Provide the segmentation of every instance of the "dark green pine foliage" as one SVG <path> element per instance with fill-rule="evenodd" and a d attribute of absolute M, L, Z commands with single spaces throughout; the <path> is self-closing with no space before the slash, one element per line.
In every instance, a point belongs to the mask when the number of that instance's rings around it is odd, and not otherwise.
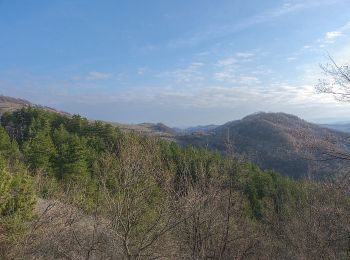
<path fill-rule="evenodd" d="M 66 166 L 69 162 L 69 158 L 68 154 L 69 148 L 69 142 L 68 142 L 70 135 L 68 131 L 65 128 L 63 124 L 61 124 L 55 129 L 54 130 L 52 136 L 53 141 L 56 148 L 56 156 L 54 159 L 55 170 L 55 174 L 58 179 L 63 179 L 63 177 L 66 171 Z"/>
<path fill-rule="evenodd" d="M 299 183 L 291 180 L 276 173 L 271 171 L 264 172 L 254 165 L 246 164 L 246 168 L 249 170 L 249 174 L 244 181 L 245 185 L 245 192 L 249 200 L 251 213 L 253 217 L 259 220 L 263 219 L 267 210 L 271 210 L 280 216 L 286 216 L 288 212 L 292 211 L 304 201 L 305 194 Z"/>
<path fill-rule="evenodd" d="M 2 124 L 13 139 L 18 142 L 32 170 L 42 170 L 63 184 L 70 187 L 78 185 L 77 191 L 80 190 L 84 197 L 90 196 L 90 203 L 98 180 L 93 170 L 95 164 L 99 162 L 103 157 L 109 154 L 120 156 L 119 145 L 123 143 L 123 134 L 117 129 L 108 124 L 97 121 L 91 122 L 77 115 L 70 117 L 33 108 L 27 108 L 11 113 L 6 113 L 1 117 Z M 251 217 L 260 220 L 264 218 L 266 211 L 273 210 L 278 213 L 284 213 L 300 202 L 301 198 L 297 183 L 275 173 L 262 171 L 256 166 L 249 164 L 240 164 L 229 158 L 225 158 L 216 153 L 190 147 L 182 147 L 175 143 L 158 140 L 157 144 L 160 150 L 163 171 L 173 174 L 172 179 L 175 191 L 180 194 L 186 194 L 189 187 L 200 186 L 205 188 L 213 180 L 221 178 L 225 180 L 227 186 L 234 178 L 236 189 L 242 189 L 249 203 L 249 210 Z M 137 143 L 147 147 L 147 142 L 143 142 L 143 137 L 132 135 L 127 138 L 132 138 Z M 6 143 L 11 142 L 7 138 Z"/>
<path fill-rule="evenodd" d="M 8 158 L 18 153 L 19 152 L 17 143 L 15 141 L 11 140 L 9 136 L 3 127 L 0 126 L 0 152 L 2 156 L 6 159 L 10 159 Z"/>
<path fill-rule="evenodd" d="M 87 164 L 87 160 L 88 152 L 85 139 L 80 137 L 76 134 L 70 134 L 62 124 L 58 128 L 53 131 L 53 138 L 56 149 L 56 156 L 54 160 L 55 164 L 56 177 L 61 180 L 84 181 L 89 175 L 89 170 Z"/>
<path fill-rule="evenodd" d="M 87 156 L 87 151 L 84 139 L 80 138 L 76 135 L 71 135 L 68 139 L 68 148 L 65 160 L 66 160 L 65 170 L 62 177 L 67 180 L 70 179 L 76 182 L 82 181 L 86 181 L 89 176 L 87 164 L 86 160 Z"/>
<path fill-rule="evenodd" d="M 51 138 L 49 134 L 48 128 L 43 130 L 37 130 L 35 136 L 31 138 L 23 144 L 23 152 L 26 157 L 27 158 L 32 169 L 43 170 L 49 175 L 53 174 L 53 160 L 56 155 L 56 150 Z"/>
<path fill-rule="evenodd" d="M 25 108 L 11 113 L 5 113 L 1 119 L 2 124 L 15 142 L 19 143 L 25 158 L 32 172 L 43 174 L 60 182 L 68 189 L 75 192 L 74 197 L 83 197 L 85 201 L 87 196 L 93 196 L 93 191 L 95 186 L 93 176 L 92 168 L 94 164 L 104 153 L 117 151 L 117 144 L 120 137 L 120 132 L 110 125 L 99 122 L 90 122 L 86 119 L 76 115 L 69 117 L 56 113 L 50 113 L 43 110 L 32 108 Z M 49 186 L 56 181 L 47 179 L 50 183 Z M 83 195 L 81 196 L 76 194 L 80 191 Z M 44 188 L 46 194 L 48 190 Z"/>

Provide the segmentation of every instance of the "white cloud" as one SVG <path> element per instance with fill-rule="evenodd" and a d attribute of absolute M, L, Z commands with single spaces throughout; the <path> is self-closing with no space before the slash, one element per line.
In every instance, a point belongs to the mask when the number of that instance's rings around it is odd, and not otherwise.
<path fill-rule="evenodd" d="M 92 72 L 89 72 L 86 78 L 89 80 L 105 80 L 110 78 L 114 75 L 111 73 L 107 73 L 94 71 L 90 71 Z"/>
<path fill-rule="evenodd" d="M 237 59 L 234 57 L 229 57 L 227 58 L 221 59 L 217 61 L 216 66 L 218 67 L 218 71 L 214 72 L 214 79 L 220 81 L 224 81 L 233 83 L 237 82 L 236 76 L 238 68 L 239 67 Z"/>
<path fill-rule="evenodd" d="M 324 40 L 319 40 L 322 42 L 329 43 L 333 43 L 339 38 L 343 36 L 345 36 L 345 34 L 350 28 L 350 22 L 347 22 L 347 23 L 340 27 L 335 30 L 327 32 L 326 32 Z"/>
<path fill-rule="evenodd" d="M 242 75 L 238 78 L 238 82 L 242 85 L 257 85 L 261 83 L 261 82 L 257 77 L 253 76 Z"/>
<path fill-rule="evenodd" d="M 209 109 L 213 111 L 238 109 L 250 113 L 263 110 L 266 111 L 283 111 L 298 114 L 305 117 L 306 115 L 315 117 L 319 117 L 320 109 L 324 115 L 336 115 L 337 111 L 344 111 L 349 108 L 350 104 L 339 104 L 330 96 L 315 93 L 313 85 L 301 85 L 297 86 L 289 85 L 272 85 L 267 87 L 257 86 L 226 87 L 220 86 L 210 86 L 187 89 L 178 87 L 144 88 L 142 92 L 137 88 L 122 91 L 114 93 L 107 92 L 92 96 L 81 97 L 80 100 L 89 104 L 96 104 L 109 102 L 141 104 L 146 108 L 148 103 L 158 106 L 160 110 L 162 106 L 169 107 L 175 111 L 180 108 Z M 227 117 L 227 120 L 232 120 L 234 115 L 231 115 L 231 118 Z M 213 122 L 214 119 L 207 119 Z M 247 78 L 245 80 L 252 80 Z"/>
<path fill-rule="evenodd" d="M 214 73 L 214 78 L 219 81 L 227 81 L 232 83 L 236 82 L 235 78 L 233 74 L 233 71 L 229 70 L 225 70 L 218 72 Z"/>
<path fill-rule="evenodd" d="M 296 60 L 298 58 L 291 56 L 293 57 L 288 57 L 287 60 L 288 61 L 290 62 Z"/>
<path fill-rule="evenodd" d="M 229 58 L 222 59 L 217 61 L 217 65 L 220 66 L 224 67 L 225 66 L 230 66 L 236 63 L 237 63 L 237 59 L 233 57 L 229 57 Z"/>
<path fill-rule="evenodd" d="M 251 52 L 237 52 L 236 55 L 237 57 L 242 58 L 250 58 L 254 56 L 255 54 Z"/>
<path fill-rule="evenodd" d="M 200 69 L 200 68 L 204 66 L 204 63 L 198 62 L 193 62 L 190 64 L 185 68 L 171 70 L 163 72 L 157 75 L 157 77 L 167 78 L 171 80 L 175 80 L 176 82 L 183 83 L 195 83 L 204 80 L 204 76 Z"/>
<path fill-rule="evenodd" d="M 346 39 L 341 45 L 337 44 L 336 48 L 328 49 L 326 44 L 322 44 L 318 45 L 319 48 L 323 48 L 324 51 L 320 51 L 318 48 L 319 57 L 318 62 L 308 63 L 309 64 L 304 64 L 300 67 L 303 72 L 302 79 L 306 84 L 310 84 L 314 85 L 317 84 L 318 80 L 324 78 L 325 76 L 322 70 L 319 65 L 320 64 L 324 65 L 330 62 L 327 55 L 331 55 L 337 64 L 341 65 L 345 65 L 350 63 L 350 39 Z"/>
<path fill-rule="evenodd" d="M 261 83 L 259 79 L 255 76 L 259 73 L 255 73 L 258 71 L 255 64 L 253 72 L 247 72 L 246 69 L 250 66 L 244 67 L 240 63 L 247 62 L 251 62 L 253 59 L 249 59 L 256 55 L 252 52 L 236 52 L 233 56 L 229 56 L 225 58 L 218 60 L 215 65 L 216 65 L 214 69 L 213 78 L 218 81 L 230 83 L 234 83 L 238 85 L 254 85 Z"/>
<path fill-rule="evenodd" d="M 349 43 L 349 38 L 347 34 L 350 29 L 350 22 L 348 22 L 343 25 L 338 27 L 331 31 L 324 33 L 324 37 L 316 39 L 312 43 L 305 45 L 300 49 L 294 52 L 289 54 L 289 57 L 287 57 L 287 61 L 291 61 L 298 57 L 307 53 L 309 54 L 312 53 L 317 54 L 317 56 L 321 56 L 329 52 L 332 56 L 336 53 L 338 53 L 340 48 L 339 44 L 331 46 L 336 43 L 338 39 L 342 38 L 341 44 L 347 46 Z M 323 61 L 318 61 L 321 62 Z"/>
<path fill-rule="evenodd" d="M 71 92 L 71 84 L 62 90 L 62 84 L 49 84 L 52 88 L 42 87 L 31 88 L 31 92 L 27 91 L 28 82 L 19 83 L 15 82 L 0 82 L 0 89 L 6 90 L 8 95 L 19 93 L 24 93 L 24 97 L 45 105 L 58 104 L 58 108 L 66 109 L 65 104 L 72 104 L 69 111 L 77 113 L 83 105 L 92 112 L 81 111 L 90 116 L 97 111 L 101 114 L 96 118 L 102 119 L 100 115 L 105 115 L 104 119 L 112 120 L 119 120 L 114 116 L 126 114 L 125 121 L 137 119 L 131 119 L 130 108 L 135 107 L 138 120 L 149 120 L 169 122 L 175 124 L 217 123 L 235 119 L 257 111 L 281 111 L 298 115 L 306 119 L 314 119 L 322 117 L 347 118 L 350 105 L 336 102 L 331 96 L 316 94 L 313 85 L 295 85 L 279 84 L 264 86 L 258 83 L 259 79 L 249 75 L 239 74 L 235 77 L 236 83 L 214 84 L 202 85 L 189 88 L 184 84 L 173 84 L 172 86 L 142 87 L 106 89 L 98 87 L 100 84 L 91 83 L 91 91 L 86 91 L 86 83 Z M 187 69 L 201 68 L 202 63 L 192 63 Z M 105 113 L 107 106 L 112 113 Z M 118 109 L 126 112 L 121 114 Z M 201 114 L 203 119 L 198 118 Z"/>
<path fill-rule="evenodd" d="M 186 34 L 181 37 L 169 41 L 167 46 L 171 48 L 180 48 L 184 47 L 195 46 L 210 39 L 217 38 L 231 34 L 233 34 L 257 25 L 276 20 L 287 15 L 301 11 L 306 9 L 337 4 L 345 0 L 309 0 L 307 1 L 300 1 L 292 3 L 285 3 L 274 8 L 260 13 L 260 14 L 253 16 L 247 18 L 238 23 L 234 21 L 230 23 L 220 24 L 213 26 L 211 25 L 210 27 L 198 32 L 194 32 Z"/>
<path fill-rule="evenodd" d="M 326 38 L 329 40 L 334 40 L 339 37 L 343 35 L 344 34 L 340 31 L 331 31 L 326 33 Z"/>

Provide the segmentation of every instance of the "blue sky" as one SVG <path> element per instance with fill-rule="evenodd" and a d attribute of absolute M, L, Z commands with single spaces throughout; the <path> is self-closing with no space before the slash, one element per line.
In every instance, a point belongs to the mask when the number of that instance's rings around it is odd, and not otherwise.
<path fill-rule="evenodd" d="M 328 96 L 315 93 L 314 86 L 322 75 L 318 64 L 328 62 L 324 55 L 328 52 L 340 63 L 347 63 L 350 59 L 350 1 L 342 0 L 277 1 L 267 0 L 244 1 L 174 0 L 125 1 L 117 0 L 110 1 L 68 0 L 52 1 L 0 0 L 0 94 L 24 98 L 36 103 L 83 115 L 89 118 L 130 123 L 151 122 L 163 122 L 172 126 L 185 126 L 224 122 L 236 119 L 257 111 L 281 111 L 295 114 L 308 120 L 319 122 L 349 120 L 350 105 L 337 102 Z"/>

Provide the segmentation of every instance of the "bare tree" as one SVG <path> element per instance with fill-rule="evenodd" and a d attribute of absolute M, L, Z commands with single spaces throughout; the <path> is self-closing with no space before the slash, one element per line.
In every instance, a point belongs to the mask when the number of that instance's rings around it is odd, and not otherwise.
<path fill-rule="evenodd" d="M 341 101 L 350 102 L 350 68 L 348 64 L 338 65 L 334 59 L 329 55 L 328 56 L 329 62 L 320 65 L 324 75 L 324 78 L 320 79 L 316 86 L 316 90 L 320 93 L 324 93 L 333 95 L 337 100 Z"/>
<path fill-rule="evenodd" d="M 152 259 L 166 257 L 171 257 L 175 250 L 174 245 L 171 244 L 170 231 L 176 227 L 187 216 L 182 216 L 176 219 L 174 217 L 172 204 L 176 200 L 165 195 L 166 190 L 171 195 L 170 187 L 167 186 L 166 173 L 162 168 L 159 156 L 160 152 L 157 150 L 156 141 L 151 138 L 142 140 L 135 138 L 131 135 L 126 135 L 119 144 L 119 148 L 118 155 L 112 154 L 106 155 L 101 161 L 101 166 L 98 173 L 100 184 L 101 193 L 104 203 L 104 208 L 101 213 L 106 218 L 108 227 L 111 231 L 111 238 L 114 242 L 114 247 L 120 248 L 125 259 Z M 158 186 L 158 183 L 162 183 L 162 187 Z"/>
<path fill-rule="evenodd" d="M 344 102 L 350 102 L 350 68 L 348 64 L 339 65 L 328 53 L 328 59 L 329 61 L 325 64 L 321 64 L 320 66 L 324 74 L 324 78 L 320 79 L 316 86 L 316 90 L 320 93 L 328 94 L 332 95 L 336 100 Z M 321 161 L 340 160 L 350 160 L 350 154 L 342 149 L 332 147 L 328 147 L 323 153 Z"/>

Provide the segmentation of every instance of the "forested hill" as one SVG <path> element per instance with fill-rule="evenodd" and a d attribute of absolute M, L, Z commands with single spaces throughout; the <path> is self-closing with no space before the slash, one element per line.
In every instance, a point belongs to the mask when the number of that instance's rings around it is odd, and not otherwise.
<path fill-rule="evenodd" d="M 346 171 L 350 165 L 348 160 L 328 160 L 336 154 L 344 154 L 349 153 L 348 134 L 329 129 L 315 124 L 309 123 L 293 115 L 282 113 L 256 113 L 240 120 L 229 122 L 210 131 L 201 135 L 186 135 L 178 137 L 178 141 L 183 144 L 190 144 L 199 147 L 204 147 L 211 150 L 216 150 L 252 161 L 264 169 L 273 169 L 286 175 L 295 178 L 306 178 L 319 179 L 337 176 Z"/>
<path fill-rule="evenodd" d="M 145 135 L 156 136 L 161 137 L 165 139 L 173 139 L 177 132 L 173 129 L 161 123 L 149 123 L 131 124 L 127 124 L 112 122 L 106 122 L 119 128 L 121 131 L 128 132 L 134 132 Z M 6 112 L 12 112 L 24 108 L 30 107 L 34 108 L 38 108 L 50 112 L 57 113 L 68 116 L 73 116 L 66 112 L 59 111 L 53 108 L 46 106 L 35 104 L 27 100 L 23 99 L 0 95 L 0 115 Z"/>
<path fill-rule="evenodd" d="M 256 113 L 240 120 L 232 121 L 220 126 L 216 125 L 201 126 L 184 129 L 173 129 L 161 123 L 124 124 L 116 123 L 110 124 L 124 132 L 131 132 L 147 136 L 159 137 L 165 140 L 177 142 L 182 145 L 189 145 L 220 152 L 222 154 L 232 154 L 237 158 L 241 158 L 254 162 L 262 168 L 274 170 L 288 176 L 295 178 L 309 178 L 316 179 L 333 178 L 345 174 L 346 170 L 350 165 L 349 160 L 328 160 L 328 153 L 334 154 L 349 153 L 348 134 L 314 124 L 309 123 L 295 116 L 282 113 Z M 15 111 L 23 107 L 39 108 L 49 112 L 53 112 L 71 116 L 51 108 L 34 105 L 28 101 L 4 96 L 0 96 L 0 112 Z"/>
<path fill-rule="evenodd" d="M 0 141 L 0 259 L 53 259 L 57 258 L 82 259 L 205 259 L 209 258 L 220 259 L 250 258 L 273 259 L 318 259 L 322 258 L 345 259 L 349 253 L 350 201 L 347 192 L 333 183 L 321 184 L 304 181 L 295 181 L 270 171 L 263 171 L 254 165 L 202 149 L 182 148 L 177 144 L 154 137 L 122 132 L 113 126 L 99 122 L 91 122 L 79 116 L 70 117 L 36 108 L 28 107 L 9 113 L 4 113 L 1 118 Z"/>

